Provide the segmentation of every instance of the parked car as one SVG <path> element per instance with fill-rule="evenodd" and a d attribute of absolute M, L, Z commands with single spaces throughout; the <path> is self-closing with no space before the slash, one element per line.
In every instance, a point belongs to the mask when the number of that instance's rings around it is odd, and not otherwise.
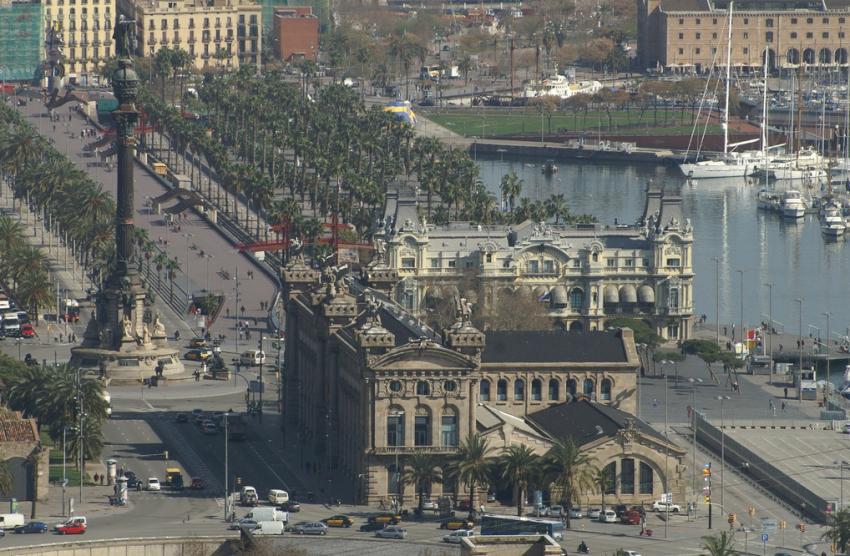
<path fill-rule="evenodd" d="M 496 502 L 497 498 L 496 499 L 496 494 L 492 492 L 489 492 L 487 495 L 487 502 Z"/>
<path fill-rule="evenodd" d="M 212 421 L 207 421 L 202 424 L 201 429 L 202 433 L 208 435 L 216 435 L 218 432 L 218 428 Z"/>
<path fill-rule="evenodd" d="M 258 521 L 253 519 L 247 518 L 243 518 L 234 522 L 230 525 L 229 529 L 233 530 L 244 529 L 250 532 L 257 528 Z"/>
<path fill-rule="evenodd" d="M 606 509 L 600 513 L 599 520 L 605 523 L 617 523 L 619 519 L 615 511 L 610 509 Z"/>
<path fill-rule="evenodd" d="M 292 527 L 291 531 L 296 534 L 305 534 L 326 535 L 328 531 L 328 526 L 321 522 L 301 522 Z"/>
<path fill-rule="evenodd" d="M 435 511 L 439 509 L 438 504 L 435 500 L 427 499 L 423 501 L 422 506 L 423 510 L 430 510 Z"/>
<path fill-rule="evenodd" d="M 584 515 L 580 507 L 573 507 L 569 509 L 570 518 L 575 519 L 580 519 L 584 517 Z"/>
<path fill-rule="evenodd" d="M 26 323 L 21 325 L 20 332 L 21 337 L 26 338 L 33 338 L 36 334 L 32 324 Z"/>
<path fill-rule="evenodd" d="M 629 510 L 624 512 L 620 519 L 621 523 L 628 525 L 639 525 L 641 522 L 641 516 L 639 512 L 633 510 Z"/>
<path fill-rule="evenodd" d="M 57 532 L 60 527 L 71 525 L 80 525 L 87 526 L 87 518 L 84 516 L 72 516 L 65 520 L 54 525 L 53 529 Z"/>
<path fill-rule="evenodd" d="M 192 349 L 207 348 L 208 346 L 207 341 L 203 338 L 196 338 L 189 339 L 188 347 Z"/>
<path fill-rule="evenodd" d="M 178 413 L 175 419 L 177 423 L 188 423 L 189 419 L 188 415 L 184 413 Z"/>
<path fill-rule="evenodd" d="M 199 477 L 193 477 L 191 480 L 190 487 L 188 487 L 192 490 L 204 490 L 205 486 L 203 479 Z"/>
<path fill-rule="evenodd" d="M 395 525 L 401 521 L 402 517 L 401 515 L 393 513 L 383 513 L 375 515 L 369 516 L 367 520 L 370 523 L 378 523 L 382 525 L 388 525 L 386 524 Z"/>
<path fill-rule="evenodd" d="M 621 550 L 620 553 L 621 556 L 641 556 L 641 554 L 636 551 L 632 550 Z"/>
<path fill-rule="evenodd" d="M 443 520 L 440 524 L 440 528 L 455 531 L 453 530 L 466 529 L 472 529 L 475 523 L 468 519 L 461 517 L 452 517 Z"/>
<path fill-rule="evenodd" d="M 624 504 L 617 504 L 619 505 L 615 505 L 612 509 L 616 513 L 617 517 L 621 517 L 623 513 L 624 513 L 628 510 L 628 506 Z"/>
<path fill-rule="evenodd" d="M 14 532 L 19 534 L 40 533 L 44 533 L 48 531 L 48 527 L 46 523 L 39 521 L 31 521 L 24 525 L 18 526 L 14 528 Z"/>
<path fill-rule="evenodd" d="M 127 488 L 137 488 L 138 480 L 136 475 L 133 471 L 125 470 L 124 475 L 127 479 Z"/>
<path fill-rule="evenodd" d="M 589 508 L 587 514 L 589 519 L 599 520 L 601 512 L 601 508 Z"/>
<path fill-rule="evenodd" d="M 328 518 L 323 519 L 322 522 L 329 527 L 343 527 L 348 528 L 353 524 L 353 520 L 349 516 L 340 514 L 341 515 L 335 515 Z"/>
<path fill-rule="evenodd" d="M 288 500 L 288 501 L 279 505 L 278 510 L 296 513 L 301 511 L 301 504 L 293 500 Z"/>
<path fill-rule="evenodd" d="M 213 354 L 212 350 L 204 348 L 197 349 L 193 349 L 188 351 L 183 355 L 186 360 L 199 361 L 204 361 L 210 358 Z"/>
<path fill-rule="evenodd" d="M 145 489 L 149 491 L 160 491 L 161 487 L 160 483 L 156 477 L 152 477 L 147 480 L 147 483 Z"/>
<path fill-rule="evenodd" d="M 475 536 L 475 531 L 468 529 L 459 529 L 443 537 L 443 541 L 447 543 L 456 544 L 460 544 L 463 538 L 470 538 Z"/>
<path fill-rule="evenodd" d="M 372 532 L 382 530 L 386 525 L 382 523 L 374 522 L 369 521 L 359 527 L 359 531 L 364 532 Z"/>
<path fill-rule="evenodd" d="M 667 512 L 678 513 L 682 508 L 678 505 L 661 501 L 655 501 L 652 505 L 652 510 L 659 512 Z"/>
<path fill-rule="evenodd" d="M 87 527 L 84 523 L 80 522 L 74 522 L 68 524 L 62 525 L 56 529 L 57 533 L 61 535 L 72 535 L 85 534 Z"/>
<path fill-rule="evenodd" d="M 376 532 L 375 536 L 379 538 L 396 539 L 402 539 L 406 538 L 407 534 L 407 530 L 403 528 L 398 526 L 390 525 Z"/>

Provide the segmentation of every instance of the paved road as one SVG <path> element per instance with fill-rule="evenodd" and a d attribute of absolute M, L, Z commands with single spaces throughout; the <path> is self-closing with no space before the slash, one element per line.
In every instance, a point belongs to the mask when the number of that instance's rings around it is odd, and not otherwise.
<path fill-rule="evenodd" d="M 147 230 L 151 240 L 156 241 L 161 237 L 168 245 L 160 245 L 171 258 L 176 258 L 183 269 L 189 269 L 189 291 L 196 291 L 208 287 L 212 291 L 220 291 L 227 296 L 226 306 L 231 316 L 222 315 L 211 332 L 226 334 L 235 351 L 236 333 L 235 326 L 236 314 L 243 316 L 253 324 L 256 318 L 256 331 L 266 328 L 263 323 L 266 313 L 259 308 L 260 301 L 267 302 L 272 300 L 276 287 L 272 280 L 260 271 L 253 259 L 236 251 L 227 239 L 193 212 L 188 213 L 178 232 L 166 226 L 162 216 L 152 213 L 143 206 L 145 199 L 161 195 L 167 190 L 140 165 L 136 164 L 135 172 L 136 226 Z M 82 146 L 96 139 L 80 140 L 79 131 L 90 125 L 76 112 L 67 120 L 68 112 L 64 107 L 59 110 L 65 120 L 54 125 L 45 115 L 44 107 L 37 102 L 31 102 L 20 109 L 41 134 L 54 139 L 56 147 L 114 196 L 116 191 L 116 173 L 101 167 L 88 167 L 87 163 L 94 159 L 82 157 Z M 239 269 L 239 304 L 236 303 L 236 273 Z M 185 289 L 185 276 L 180 276 L 174 281 Z M 214 255 L 211 260 L 200 256 L 201 252 Z M 253 279 L 248 278 L 248 270 L 253 271 Z M 257 344 L 253 334 L 250 346 Z M 243 305 L 246 312 L 240 312 Z"/>

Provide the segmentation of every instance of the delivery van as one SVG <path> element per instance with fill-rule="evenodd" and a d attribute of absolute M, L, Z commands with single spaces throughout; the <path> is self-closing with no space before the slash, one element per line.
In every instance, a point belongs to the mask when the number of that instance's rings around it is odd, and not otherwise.
<path fill-rule="evenodd" d="M 252 531 L 251 530 L 252 535 L 282 535 L 284 532 L 284 522 L 280 521 L 259 521 L 256 528 Z"/>
<path fill-rule="evenodd" d="M 11 514 L 0 514 L 0 529 L 10 529 L 15 527 L 24 525 L 25 521 L 24 515 L 19 513 L 13 513 Z"/>
<path fill-rule="evenodd" d="M 288 522 L 288 513 L 275 508 L 265 507 L 258 507 L 251 510 L 245 517 L 248 519 L 252 519 L 258 522 L 265 521 L 273 521 Z"/>
<path fill-rule="evenodd" d="M 263 351 L 257 350 L 250 350 L 243 352 L 240 356 L 240 364 L 248 366 L 257 366 L 265 363 L 266 357 Z"/>
<path fill-rule="evenodd" d="M 277 489 L 270 489 L 268 493 L 268 500 L 270 504 L 277 505 L 285 503 L 289 501 L 289 496 L 287 492 L 283 490 Z"/>

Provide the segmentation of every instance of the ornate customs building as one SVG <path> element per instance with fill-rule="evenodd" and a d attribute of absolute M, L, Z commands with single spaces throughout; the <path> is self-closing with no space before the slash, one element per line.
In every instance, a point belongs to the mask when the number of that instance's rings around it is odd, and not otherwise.
<path fill-rule="evenodd" d="M 667 194 L 649 185 L 643 215 L 635 226 L 606 226 L 600 225 L 558 226 L 528 221 L 512 228 L 501 226 L 477 226 L 467 222 L 453 222 L 442 227 L 420 222 L 416 197 L 389 196 L 381 233 L 376 234 L 377 250 L 400 279 L 392 295 L 405 309 L 421 317 L 440 300 L 461 296 L 475 300 L 485 312 L 492 310 L 496 296 L 515 294 L 529 295 L 546 304 L 549 316 L 570 331 L 604 330 L 607 318 L 630 317 L 644 320 L 665 339 L 689 339 L 694 308 L 692 255 L 693 237 L 691 224 L 682 214 L 680 197 Z M 465 277 L 473 275 L 479 291 L 459 291 Z"/>
<path fill-rule="evenodd" d="M 615 490 L 624 502 L 649 501 L 662 492 L 669 476 L 670 488 L 678 488 L 682 451 L 628 420 L 635 407 L 635 381 L 639 365 L 631 330 L 569 332 L 565 331 L 481 332 L 471 324 L 469 303 L 459 299 L 456 322 L 438 335 L 388 297 L 398 277 L 396 270 L 381 265 L 371 266 L 360 280 L 339 277 L 335 269 L 316 270 L 297 257 L 283 271 L 287 316 L 284 385 L 284 408 L 287 435 L 296 436 L 305 468 L 315 472 L 333 470 L 334 478 L 355 485 L 358 502 L 375 505 L 402 491 L 406 503 L 413 503 L 415 488 L 399 488 L 399 479 L 413 454 L 426 452 L 446 464 L 464 440 L 474 433 L 487 434 L 494 456 L 508 444 L 534 442 L 536 450 L 544 454 L 557 438 L 573 435 L 599 460 L 597 464 L 626 470 L 629 480 Z M 554 428 L 547 412 L 582 399 L 600 410 L 584 416 L 581 429 L 569 430 L 570 418 Z M 596 419 L 605 434 L 589 441 L 582 436 L 588 423 Z M 433 485 L 432 496 L 454 491 L 454 485 Z M 670 467 L 664 467 L 665 453 L 669 457 Z"/>

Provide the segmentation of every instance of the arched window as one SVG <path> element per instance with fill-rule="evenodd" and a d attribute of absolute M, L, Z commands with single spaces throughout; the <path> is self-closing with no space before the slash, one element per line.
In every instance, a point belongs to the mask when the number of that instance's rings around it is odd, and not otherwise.
<path fill-rule="evenodd" d="M 620 494 L 634 494 L 634 486 L 635 476 L 634 459 L 628 458 L 623 458 L 621 461 L 620 484 Z"/>
<path fill-rule="evenodd" d="M 570 396 L 574 398 L 576 394 L 577 390 L 577 384 L 576 380 L 571 378 L 572 379 L 568 379 L 567 384 L 567 392 Z"/>
<path fill-rule="evenodd" d="M 594 262 L 598 262 L 598 253 L 595 253 L 595 251 L 592 255 L 592 261 Z"/>
<path fill-rule="evenodd" d="M 485 379 L 480 381 L 480 396 L 479 394 L 480 401 L 490 401 L 490 381 Z"/>
<path fill-rule="evenodd" d="M 452 409 L 447 409 L 444 413 L 441 419 L 441 444 L 444 446 L 457 446 L 459 441 L 458 428 L 458 417 L 456 412 Z"/>
<path fill-rule="evenodd" d="M 424 381 L 418 381 L 416 387 L 416 391 L 417 395 L 429 395 L 430 391 L 430 386 L 428 382 Z"/>
<path fill-rule="evenodd" d="M 590 378 L 586 378 L 583 383 L 583 394 L 588 397 L 592 398 L 595 391 L 594 385 L 594 381 Z"/>
<path fill-rule="evenodd" d="M 535 401 L 540 401 L 542 398 L 542 384 L 541 380 L 537 379 L 533 379 L 531 385 L 531 399 Z"/>
<path fill-rule="evenodd" d="M 399 489 L 401 476 L 400 469 L 401 465 L 397 469 L 394 463 L 387 466 L 388 489 L 388 493 L 397 494 L 401 493 Z"/>
<path fill-rule="evenodd" d="M 639 494 L 653 494 L 653 484 L 654 480 L 652 468 L 647 464 L 641 461 L 639 464 Z"/>
<path fill-rule="evenodd" d="M 507 401 L 507 380 L 503 379 L 500 379 L 497 384 L 497 401 Z"/>
<path fill-rule="evenodd" d="M 549 400 L 559 400 L 560 384 L 557 379 L 550 379 L 549 384 Z"/>
<path fill-rule="evenodd" d="M 525 396 L 524 387 L 524 382 L 521 378 L 514 381 L 514 401 L 520 401 L 524 400 Z"/>
<path fill-rule="evenodd" d="M 387 446 L 405 446 L 404 429 L 404 412 L 400 409 L 402 408 L 392 407 L 387 418 Z"/>
<path fill-rule="evenodd" d="M 573 288 L 570 292 L 569 296 L 571 309 L 576 310 L 580 310 L 584 305 L 584 292 L 579 288 Z"/>
<path fill-rule="evenodd" d="M 611 494 L 616 494 L 616 462 L 612 462 L 606 466 L 605 465 L 604 471 L 606 478 L 607 483 L 604 486 L 606 495 Z"/>
<path fill-rule="evenodd" d="M 601 381 L 600 392 L 600 399 L 604 401 L 611 401 L 611 395 L 612 383 L 609 378 L 606 378 Z"/>
<path fill-rule="evenodd" d="M 419 408 L 415 417 L 415 421 L 414 438 L 416 446 L 428 446 L 432 445 L 431 438 L 431 416 L 429 410 L 426 408 Z"/>

